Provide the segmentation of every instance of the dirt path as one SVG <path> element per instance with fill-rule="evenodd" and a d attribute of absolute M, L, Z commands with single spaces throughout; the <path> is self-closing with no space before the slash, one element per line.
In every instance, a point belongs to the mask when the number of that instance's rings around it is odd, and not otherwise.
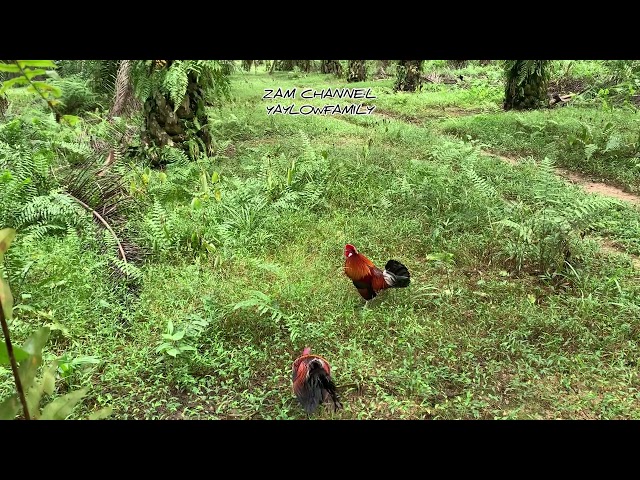
<path fill-rule="evenodd" d="M 558 175 L 568 180 L 572 183 L 579 185 L 588 193 L 594 193 L 624 201 L 636 205 L 640 205 L 640 197 L 636 195 L 626 192 L 616 187 L 600 182 L 595 182 L 583 175 L 556 166 L 555 170 Z M 487 155 L 492 156 L 512 165 L 518 165 L 518 159 L 493 153 L 482 149 L 482 153 Z"/>
<path fill-rule="evenodd" d="M 640 198 L 636 195 L 626 192 L 616 187 L 599 182 L 595 182 L 579 174 L 560 168 L 556 168 L 556 172 L 561 176 L 569 180 L 573 183 L 577 184 L 583 187 L 583 189 L 589 193 L 596 193 L 605 196 L 618 199 L 636 205 L 640 205 Z"/>
<path fill-rule="evenodd" d="M 588 178 L 575 172 L 570 171 L 562 168 L 556 167 L 555 172 L 561 177 L 572 183 L 580 186 L 588 193 L 594 193 L 626 202 L 636 206 L 640 206 L 640 197 L 636 195 L 626 192 L 616 187 L 599 182 L 595 182 Z M 623 253 L 629 256 L 635 269 L 640 270 L 640 257 L 626 252 L 624 248 L 620 246 L 608 239 L 598 239 L 602 251 L 608 253 L 614 253 L 618 254 Z M 496 154 L 482 149 L 482 153 L 492 156 L 512 165 L 518 164 L 518 160 L 514 158 Z"/>
<path fill-rule="evenodd" d="M 616 187 L 600 182 L 595 182 L 588 178 L 580 174 L 556 166 L 555 171 L 557 175 L 572 183 L 580 186 L 588 193 L 593 193 L 617 199 L 640 208 L 640 196 L 628 193 Z M 626 252 L 624 248 L 607 239 L 598 239 L 602 251 L 608 253 L 625 254 L 629 256 L 635 269 L 640 270 L 640 257 Z M 420 125 L 415 118 L 407 118 L 387 110 L 376 109 L 375 113 L 384 118 L 392 119 Z M 515 158 L 509 157 L 493 153 L 485 150 L 481 150 L 483 154 L 492 156 L 512 165 L 517 165 L 519 161 Z M 460 108 L 450 112 L 454 116 L 458 116 L 466 114 L 472 115 L 479 112 L 462 112 Z"/>

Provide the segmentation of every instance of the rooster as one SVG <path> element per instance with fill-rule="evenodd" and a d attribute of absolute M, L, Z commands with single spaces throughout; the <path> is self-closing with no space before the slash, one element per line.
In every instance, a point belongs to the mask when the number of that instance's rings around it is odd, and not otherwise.
<path fill-rule="evenodd" d="M 293 391 L 304 410 L 308 415 L 314 412 L 320 404 L 330 401 L 333 405 L 335 411 L 342 407 L 336 391 L 336 387 L 330 375 L 331 368 L 327 360 L 318 355 L 310 354 L 310 347 L 305 347 L 301 355 L 293 362 L 292 371 Z"/>
<path fill-rule="evenodd" d="M 344 271 L 347 277 L 352 280 L 353 284 L 361 295 L 367 302 L 375 297 L 382 290 L 389 288 L 403 288 L 408 286 L 410 282 L 410 273 L 406 266 L 395 260 L 388 260 L 383 271 L 378 268 L 364 255 L 358 252 L 354 245 L 346 244 L 344 251 L 345 260 Z"/>

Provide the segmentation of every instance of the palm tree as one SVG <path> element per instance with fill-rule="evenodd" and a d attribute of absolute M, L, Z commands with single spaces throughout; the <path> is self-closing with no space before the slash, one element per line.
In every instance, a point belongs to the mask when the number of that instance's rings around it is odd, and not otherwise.
<path fill-rule="evenodd" d="M 208 129 L 205 108 L 215 100 L 228 95 L 229 89 L 229 76 L 233 64 L 228 61 L 200 60 L 156 60 L 135 62 L 132 75 L 137 96 L 143 101 L 144 129 L 141 136 L 145 143 L 157 146 L 177 146 L 187 151 L 192 158 L 204 153 L 209 154 L 212 143 L 212 139 Z"/>
<path fill-rule="evenodd" d="M 366 69 L 365 60 L 349 60 L 348 63 L 347 82 L 357 82 L 366 80 Z"/>
<path fill-rule="evenodd" d="M 294 67 L 294 60 L 275 60 L 274 62 L 274 66 L 276 71 L 292 71 Z"/>
<path fill-rule="evenodd" d="M 506 84 L 505 91 L 504 110 L 508 110 L 515 109 L 519 110 L 540 108 L 548 105 L 547 90 L 550 72 L 548 67 L 550 62 L 549 60 L 506 60 L 504 66 L 505 70 Z"/>
<path fill-rule="evenodd" d="M 419 89 L 422 84 L 421 76 L 422 70 L 423 60 L 399 60 L 396 69 L 396 81 L 394 87 L 394 91 L 406 91 L 413 92 Z"/>
<path fill-rule="evenodd" d="M 333 74 L 338 77 L 342 77 L 342 66 L 338 60 L 321 60 L 321 72 L 327 74 Z"/>

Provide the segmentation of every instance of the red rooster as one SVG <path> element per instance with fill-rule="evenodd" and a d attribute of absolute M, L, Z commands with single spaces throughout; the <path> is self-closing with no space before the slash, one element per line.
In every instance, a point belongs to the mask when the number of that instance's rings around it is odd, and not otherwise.
<path fill-rule="evenodd" d="M 333 405 L 335 411 L 342 406 L 337 394 L 335 385 L 331 377 L 331 368 L 327 360 L 318 355 L 310 354 L 310 348 L 306 347 L 298 358 L 293 362 L 292 371 L 293 391 L 301 405 L 308 415 L 313 413 L 320 404 L 330 401 Z"/>
<path fill-rule="evenodd" d="M 395 260 L 388 260 L 383 271 L 378 268 L 364 255 L 358 252 L 356 248 L 351 244 L 347 244 L 344 251 L 345 259 L 344 271 L 347 277 L 351 279 L 354 285 L 362 297 L 367 301 L 372 299 L 382 290 L 393 287 L 398 288 L 408 287 L 410 281 L 410 273 L 406 266 Z"/>

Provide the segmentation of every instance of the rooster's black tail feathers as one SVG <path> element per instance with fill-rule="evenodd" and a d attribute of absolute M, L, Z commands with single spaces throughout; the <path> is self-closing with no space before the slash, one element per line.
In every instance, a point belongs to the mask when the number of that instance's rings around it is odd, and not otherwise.
<path fill-rule="evenodd" d="M 391 287 L 401 288 L 406 287 L 410 284 L 410 273 L 406 266 L 395 260 L 389 260 L 386 264 L 383 273 L 386 283 Z"/>

